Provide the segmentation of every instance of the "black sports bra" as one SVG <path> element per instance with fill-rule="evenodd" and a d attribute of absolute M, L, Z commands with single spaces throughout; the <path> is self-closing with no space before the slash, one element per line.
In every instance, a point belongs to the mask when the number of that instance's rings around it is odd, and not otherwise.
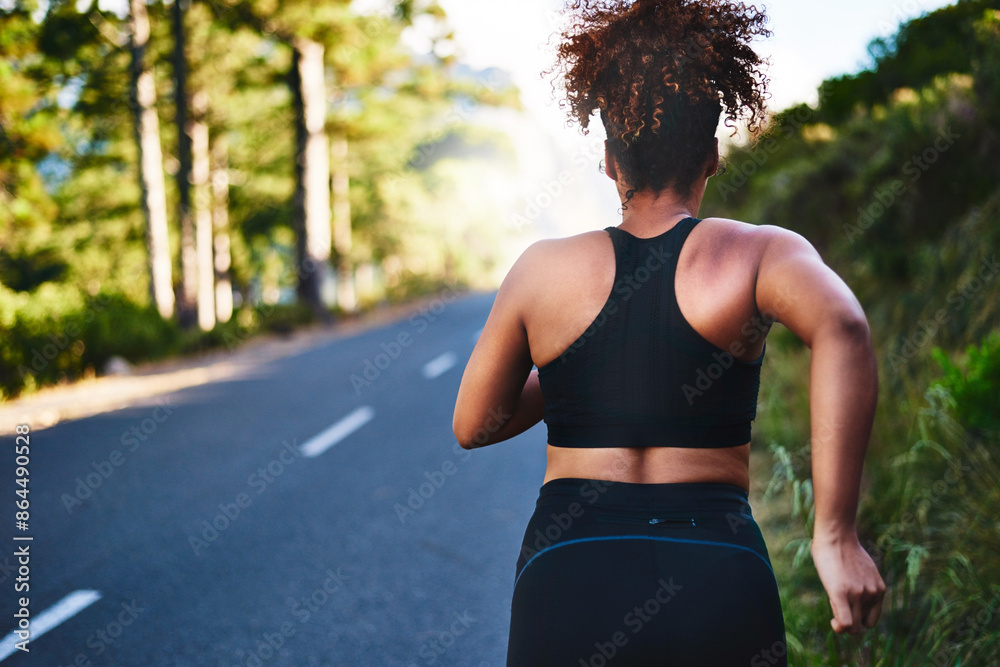
<path fill-rule="evenodd" d="M 767 345 L 755 361 L 744 362 L 705 339 L 685 320 L 677 304 L 674 284 L 677 261 L 683 242 L 700 219 L 686 218 L 661 235 L 643 240 L 612 226 L 606 229 L 614 245 L 616 271 L 613 287 L 603 308 L 587 330 L 556 359 L 538 369 L 539 383 L 545 402 L 544 419 L 548 429 L 548 443 L 554 446 L 579 448 L 668 446 L 698 448 L 716 448 L 740 445 L 750 441 L 751 421 L 755 418 L 761 365 Z"/>

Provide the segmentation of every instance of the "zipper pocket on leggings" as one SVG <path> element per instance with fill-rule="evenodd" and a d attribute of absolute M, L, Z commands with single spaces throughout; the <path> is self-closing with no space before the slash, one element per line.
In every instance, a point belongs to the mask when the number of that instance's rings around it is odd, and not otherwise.
<path fill-rule="evenodd" d="M 682 518 L 664 517 L 646 517 L 627 515 L 600 515 L 595 518 L 599 522 L 623 523 L 643 525 L 652 525 L 666 527 L 693 527 L 697 525 L 693 517 Z"/>

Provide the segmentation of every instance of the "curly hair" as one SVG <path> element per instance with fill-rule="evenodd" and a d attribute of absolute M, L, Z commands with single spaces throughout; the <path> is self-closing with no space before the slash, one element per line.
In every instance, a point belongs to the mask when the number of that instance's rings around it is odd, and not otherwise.
<path fill-rule="evenodd" d="M 726 114 L 726 126 L 735 128 L 734 122 L 744 117 L 751 132 L 761 128 L 768 80 L 760 70 L 763 62 L 748 44 L 757 36 L 770 36 L 765 13 L 754 6 L 720 0 L 572 0 L 568 6 L 569 24 L 562 32 L 555 66 L 547 72 L 561 74 L 567 98 L 559 103 L 587 134 L 592 114 L 598 109 L 608 136 L 608 148 L 627 187 L 626 204 L 637 191 L 671 189 L 687 197 L 712 154 L 716 129 L 723 110 Z"/>

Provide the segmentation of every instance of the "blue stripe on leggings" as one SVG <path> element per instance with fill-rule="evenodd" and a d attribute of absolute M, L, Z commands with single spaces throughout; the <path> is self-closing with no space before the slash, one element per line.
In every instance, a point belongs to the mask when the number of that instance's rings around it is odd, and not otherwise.
<path fill-rule="evenodd" d="M 662 541 L 720 546 L 748 551 L 762 560 L 774 576 L 773 569 L 768 561 L 758 552 L 751 548 L 740 545 L 714 541 L 642 535 L 624 535 L 620 536 L 605 536 L 573 539 L 543 549 L 532 556 L 525 564 L 515 581 L 514 587 L 515 589 L 520 578 L 534 560 L 543 554 L 557 548 L 579 543 L 600 541 L 632 539 Z"/>

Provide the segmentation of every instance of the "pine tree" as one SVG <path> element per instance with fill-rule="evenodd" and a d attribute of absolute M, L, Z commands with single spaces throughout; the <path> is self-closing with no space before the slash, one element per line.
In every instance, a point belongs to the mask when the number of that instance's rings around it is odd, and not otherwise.
<path fill-rule="evenodd" d="M 181 294 L 179 319 L 182 326 L 188 327 L 201 320 L 199 273 L 199 255 L 194 222 L 195 212 L 192 206 L 191 195 L 193 161 L 192 150 L 192 128 L 188 120 L 189 95 L 187 81 L 186 37 L 184 19 L 190 0 L 174 0 L 171 9 L 171 22 L 173 42 L 173 79 L 178 168 L 176 174 L 176 186 L 178 194 L 177 208 L 180 233 Z"/>
<path fill-rule="evenodd" d="M 142 197 L 141 204 L 147 223 L 147 237 L 152 296 L 161 315 L 165 318 L 172 318 L 174 306 L 167 222 L 167 211 L 158 120 L 155 107 L 156 93 L 153 75 L 146 65 L 145 56 L 150 34 L 150 27 L 144 0 L 129 0 L 130 41 L 129 45 L 132 56 L 132 103 L 136 142 L 139 153 L 139 168 Z"/>

